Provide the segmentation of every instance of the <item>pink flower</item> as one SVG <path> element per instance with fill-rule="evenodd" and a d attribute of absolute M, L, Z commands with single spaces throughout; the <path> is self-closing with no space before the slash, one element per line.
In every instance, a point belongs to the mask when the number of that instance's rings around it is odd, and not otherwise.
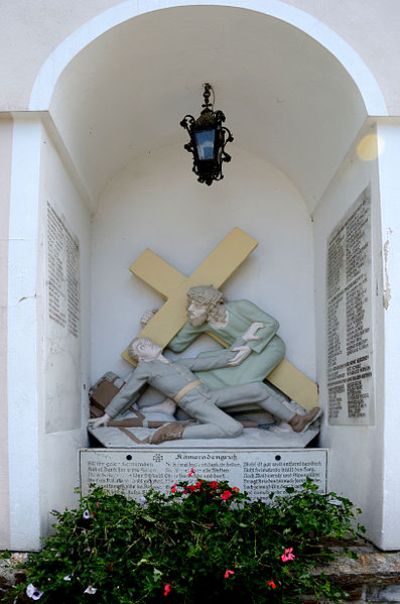
<path fill-rule="evenodd" d="M 175 485 L 172 485 L 171 490 L 170 488 L 171 492 L 172 493 L 176 493 L 177 489 L 177 484 L 173 484 Z"/>
<path fill-rule="evenodd" d="M 234 571 L 230 569 L 226 569 L 225 573 L 224 574 L 224 579 L 228 579 L 230 576 L 235 574 L 235 572 Z"/>
<path fill-rule="evenodd" d="M 225 501 L 226 501 L 232 497 L 232 495 L 231 491 L 227 490 L 225 490 L 221 495 L 221 499 Z"/>
<path fill-rule="evenodd" d="M 166 596 L 168 596 L 172 589 L 170 584 L 168 583 L 164 585 L 164 591 L 163 595 Z"/>
<path fill-rule="evenodd" d="M 272 579 L 268 581 L 267 580 L 267 585 L 273 589 L 276 589 L 277 587 L 277 586 L 273 580 Z"/>
<path fill-rule="evenodd" d="M 291 547 L 285 549 L 283 554 L 281 555 L 281 559 L 283 563 L 291 561 L 295 559 L 295 555 L 293 553 L 293 547 Z"/>
<path fill-rule="evenodd" d="M 187 475 L 189 477 L 193 477 L 191 476 L 195 475 L 196 471 L 195 468 L 192 467 L 189 471 Z"/>

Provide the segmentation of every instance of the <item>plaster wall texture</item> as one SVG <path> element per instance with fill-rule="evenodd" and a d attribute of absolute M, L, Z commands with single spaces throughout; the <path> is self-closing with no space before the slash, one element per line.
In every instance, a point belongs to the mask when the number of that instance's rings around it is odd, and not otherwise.
<path fill-rule="evenodd" d="M 139 329 L 139 318 L 144 311 L 160 305 L 162 298 L 130 273 L 129 266 L 146 247 L 150 248 L 182 272 L 189 275 L 233 227 L 239 226 L 259 241 L 259 246 L 234 274 L 223 289 L 228 299 L 248 298 L 280 321 L 280 333 L 287 345 L 287 358 L 311 378 L 315 378 L 313 263 L 312 224 L 303 199 L 285 176 L 263 160 L 236 147 L 233 161 L 225 167 L 226 178 L 209 188 L 198 183 L 190 170 L 191 158 L 179 146 L 161 150 L 131 164 L 114 179 L 102 196 L 93 220 L 92 275 L 92 358 L 91 379 L 96 381 L 104 371 L 112 370 L 125 377 L 130 368 L 119 356 Z M 203 345 L 209 348 L 211 340 Z"/>
<path fill-rule="evenodd" d="M 40 548 L 40 537 L 47 532 L 51 521 L 47 510 L 63 508 L 74 501 L 73 489 L 78 483 L 76 449 L 86 444 L 86 432 L 83 428 L 82 414 L 86 415 L 87 404 L 81 406 L 81 398 L 86 401 L 86 394 L 78 388 L 78 395 L 73 396 L 70 387 L 71 380 L 81 385 L 86 378 L 88 360 L 88 278 L 83 278 L 88 271 L 89 245 L 89 211 L 84 208 L 39 118 L 26 115 L 14 118 L 12 130 L 11 175 L 9 190 L 10 201 L 9 220 L 3 228 L 9 240 L 8 251 L 7 300 L 3 300 L 7 311 L 7 325 L 1 324 L 1 337 L 7 338 L 7 357 L 2 368 L 5 379 L 2 383 L 2 417 L 7 421 L 1 422 L 2 444 L 8 448 L 1 457 L 0 487 L 2 496 L 0 512 L 0 547 L 29 550 Z M 46 258 L 46 209 L 47 199 L 63 215 L 81 240 L 82 300 L 82 339 L 84 343 L 82 354 L 79 346 L 71 347 L 71 343 L 61 333 L 56 333 L 47 317 Z"/>
<path fill-rule="evenodd" d="M 89 212 L 76 189 L 61 159 L 57 148 L 49 135 L 45 131 L 42 142 L 41 188 L 40 194 L 42 222 L 42 255 L 47 258 L 47 206 L 48 202 L 62 220 L 69 231 L 79 242 L 80 300 L 80 322 L 79 337 L 74 336 L 49 317 L 47 286 L 49 276 L 46 263 L 44 277 L 45 294 L 44 309 L 45 324 L 44 329 L 45 348 L 44 361 L 46 380 L 44 392 L 44 412 L 39 443 L 42 473 L 41 480 L 42 508 L 41 513 L 46 533 L 53 521 L 47 510 L 60 509 L 73 505 L 76 499 L 73 489 L 79 484 L 76 454 L 77 448 L 88 445 L 85 426 L 87 417 L 87 390 L 89 359 L 89 322 L 90 288 L 89 266 L 90 254 L 90 219 Z"/>
<path fill-rule="evenodd" d="M 8 309 L 7 374 L 8 436 L 9 516 L 10 546 L 33 548 L 39 546 L 38 536 L 41 532 L 40 504 L 41 500 L 40 483 L 40 465 L 38 441 L 43 415 L 43 340 L 41 336 L 43 328 L 43 290 L 42 286 L 43 260 L 40 250 L 40 205 L 39 201 L 40 179 L 40 159 L 42 128 L 40 121 L 34 118 L 14 119 L 10 192 L 8 267 Z"/>
<path fill-rule="evenodd" d="M 393 82 L 394 70 L 397 71 L 396 60 L 399 55 L 400 45 L 400 6 L 398 0 L 374 0 L 370 1 L 358 0 L 346 0 L 338 2 L 315 0 L 283 0 L 288 4 L 311 14 L 334 31 L 352 46 L 352 47 L 369 66 L 382 90 L 387 104 L 389 115 L 400 115 L 400 86 Z"/>
<path fill-rule="evenodd" d="M 389 122 L 383 121 L 377 124 L 381 151 L 381 159 L 379 163 L 379 174 L 382 208 L 381 228 L 383 275 L 382 305 L 384 309 L 381 324 L 376 327 L 381 329 L 385 336 L 380 346 L 384 360 L 385 405 L 383 415 L 384 431 L 385 437 L 383 443 L 383 460 L 384 514 L 383 518 L 384 549 L 398 549 L 400 541 L 400 521 L 397 504 L 400 497 L 400 473 L 398 467 L 400 409 L 398 392 L 399 384 L 400 349 L 399 332 L 400 302 L 399 279 L 400 253 L 400 214 L 398 208 L 400 190 L 398 174 L 398 159 L 400 152 L 400 124 L 398 120 Z"/>
<path fill-rule="evenodd" d="M 366 118 L 366 111 L 384 111 L 377 98 L 380 94 L 371 93 L 371 79 L 360 64 L 353 80 L 340 61 L 355 62 L 352 53 L 338 48 L 338 59 L 301 29 L 312 30 L 314 22 L 299 23 L 299 28 L 274 16 L 226 6 L 184 6 L 143 14 L 131 19 L 133 11 L 112 15 L 75 33 L 71 42 L 57 49 L 43 68 L 32 93 L 31 106 L 39 109 L 49 105 L 52 118 L 75 164 L 83 184 L 95 206 L 97 198 L 108 182 L 122 166 L 145 153 L 184 141 L 184 134 L 178 123 L 187 112 L 195 114 L 200 107 L 201 83 L 208 79 L 216 90 L 215 107 L 223 107 L 240 146 L 264 158 L 286 174 L 295 183 L 311 208 L 315 206 Z"/>
<path fill-rule="evenodd" d="M 39 69 L 51 52 L 64 40 L 83 24 L 108 9 L 123 4 L 114 0 L 89 0 L 83 3 L 73 0 L 67 3 L 62 0 L 43 0 L 34 3 L 29 0 L 5 0 L 2 4 L 2 17 L 0 43 L 0 51 L 3 58 L 0 69 L 0 75 L 3 85 L 0 94 L 0 111 L 27 110 L 31 90 Z M 400 114 L 400 85 L 394 71 L 396 63 L 395 59 L 400 53 L 400 9 L 397 0 L 345 0 L 340 3 L 316 0 L 282 0 L 281 5 L 296 8 L 318 19 L 329 27 L 350 44 L 370 68 L 382 88 L 390 113 L 394 115 Z M 141 10 L 147 10 L 149 6 L 153 7 L 154 3 L 144 0 L 131 3 Z M 207 4 L 200 0 L 195 4 Z"/>
<path fill-rule="evenodd" d="M 396 211 L 397 189 L 398 127 L 391 121 L 378 124 L 387 152 L 381 154 L 379 175 L 376 161 L 363 162 L 353 150 L 343 164 L 314 214 L 315 242 L 313 250 L 311 220 L 302 196 L 285 176 L 258 154 L 236 146 L 234 160 L 225 168 L 227 179 L 210 189 L 198 185 L 190 171 L 190 156 L 184 166 L 181 144 L 148 151 L 115 175 L 100 197 L 91 227 L 89 213 L 71 180 L 79 181 L 65 147 L 54 148 L 36 115 L 16 117 L 11 140 L 10 130 L 2 140 L 11 155 L 2 155 L 1 173 L 10 185 L 9 245 L 0 262 L 8 261 L 7 322 L 0 325 L 0 338 L 8 337 L 7 376 L 8 424 L 2 424 L 0 435 L 8 440 L 8 460 L 1 454 L 0 494 L 8 494 L 8 504 L 0 524 L 0 536 L 12 536 L 11 547 L 25 549 L 39 547 L 39 536 L 48 526 L 47 510 L 68 505 L 76 478 L 75 450 L 85 441 L 79 426 L 79 401 L 87 401 L 83 389 L 73 393 L 61 370 L 68 358 L 70 371 L 85 384 L 91 357 L 90 382 L 109 369 L 124 375 L 130 370 L 118 356 L 138 329 L 141 312 L 162 302 L 158 296 L 129 273 L 129 265 L 147 245 L 181 270 L 190 273 L 232 227 L 238 225 L 260 240 L 260 247 L 224 288 L 228 299 L 247 297 L 279 319 L 289 359 L 312 378 L 319 377 L 322 401 L 326 400 L 326 358 L 314 350 L 315 335 L 318 351 L 326 350 L 326 331 L 314 327 L 326 325 L 325 290 L 326 238 L 365 186 L 371 185 L 375 227 L 373 241 L 376 296 L 374 307 L 376 332 L 384 328 L 385 338 L 375 338 L 376 425 L 365 428 L 335 427 L 324 429 L 322 445 L 331 447 L 331 485 L 363 506 L 370 535 L 380 547 L 396 547 L 400 542 L 400 529 L 393 501 L 399 501 L 400 487 L 396 464 L 396 430 L 399 420 L 396 389 L 396 373 L 400 355 L 396 338 L 399 312 L 395 269 L 400 253 Z M 41 65 L 57 46 L 83 24 L 119 2 L 94 0 L 84 2 L 6 0 L 2 6 L 0 111 L 21 111 L 27 109 L 31 90 Z M 268 1 L 268 5 L 300 8 L 332 28 L 357 51 L 379 82 L 392 115 L 400 115 L 400 85 L 393 72 L 400 49 L 400 9 L 397 0 L 345 0 L 340 3 L 300 0 Z M 43 319 L 47 316 L 45 292 L 44 208 L 48 199 L 81 241 L 82 300 L 83 304 L 81 347 L 76 347 Z M 123 3 L 144 10 L 155 2 L 144 1 Z M 90 347 L 88 318 L 91 288 L 93 304 Z M 384 205 L 381 225 L 379 205 L 380 185 Z M 386 279 L 382 282 L 382 258 L 386 258 Z M 50 373 L 47 389 L 44 380 L 46 363 Z M 314 257 L 317 292 L 314 302 Z M 63 405 L 54 406 L 56 391 Z M 93 238 L 90 263 L 89 253 L 91 230 Z M 73 398 L 73 409 L 63 406 Z M 6 167 L 9 160 L 12 164 L 11 177 Z M 9 219 L 4 205 L 2 218 Z M 70 173 L 61 164 L 59 152 Z"/>
<path fill-rule="evenodd" d="M 2 119 L 0 123 L 0 155 L 3 159 L 0 165 L 0 294 L 0 415 L 2 419 L 0 426 L 0 512 L 1 516 L 0 525 L 0 542 L 9 547 L 9 483 L 8 460 L 8 430 L 7 363 L 8 317 L 8 251 L 10 184 L 12 150 L 13 124 L 11 119 Z"/>
<path fill-rule="evenodd" d="M 360 140 L 365 136 L 377 137 L 375 124 L 367 124 L 353 148 L 348 155 L 314 214 L 315 240 L 316 311 L 317 335 L 317 350 L 321 351 L 317 358 L 317 371 L 320 388 L 321 400 L 325 406 L 328 400 L 327 387 L 327 317 L 326 284 L 327 240 L 334 229 L 363 190 L 370 185 L 372 214 L 372 266 L 373 360 L 375 395 L 375 424 L 363 427 L 347 426 L 328 426 L 325 418 L 320 445 L 330 447 L 330 487 L 353 500 L 364 512 L 362 519 L 368 530 L 368 537 L 380 547 L 384 547 L 387 535 L 383 535 L 383 504 L 386 492 L 384 461 L 384 433 L 386 440 L 384 391 L 382 320 L 383 316 L 382 251 L 380 219 L 380 199 L 378 165 L 377 158 L 366 161 L 360 158 L 358 152 Z M 394 523 L 389 531 L 395 533 L 397 529 Z M 399 544 L 400 532 L 394 538 Z M 386 399 L 385 406 L 390 403 Z"/>

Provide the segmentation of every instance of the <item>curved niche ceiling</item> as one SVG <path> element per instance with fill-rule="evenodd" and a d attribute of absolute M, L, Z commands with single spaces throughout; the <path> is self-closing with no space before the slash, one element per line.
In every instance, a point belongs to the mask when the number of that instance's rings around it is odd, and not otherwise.
<path fill-rule="evenodd" d="M 227 115 L 227 124 L 235 134 L 235 142 L 230 147 L 233 154 L 235 144 L 270 161 L 287 175 L 302 194 L 312 210 L 332 177 L 366 117 L 365 108 L 358 90 L 349 75 L 332 55 L 307 35 L 280 20 L 248 10 L 211 6 L 166 9 L 140 16 L 112 29 L 85 48 L 68 66 L 59 79 L 51 106 L 51 114 L 90 196 L 95 200 L 111 178 L 134 158 L 160 148 L 186 142 L 186 134 L 178 123 L 185 113 L 198 115 L 202 99 L 202 82 L 209 81 L 215 89 L 216 103 Z"/>

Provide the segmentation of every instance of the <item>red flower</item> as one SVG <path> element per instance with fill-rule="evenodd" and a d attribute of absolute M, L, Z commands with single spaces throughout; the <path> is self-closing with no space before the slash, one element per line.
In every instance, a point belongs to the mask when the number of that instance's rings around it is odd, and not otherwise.
<path fill-rule="evenodd" d="M 192 477 L 196 472 L 195 468 L 192 467 L 189 471 L 187 475 L 188 477 Z"/>
<path fill-rule="evenodd" d="M 177 491 L 177 484 L 175 483 L 176 484 L 172 485 L 171 489 L 171 493 L 176 493 Z"/>
<path fill-rule="evenodd" d="M 233 570 L 230 569 L 226 569 L 226 570 L 224 574 L 224 579 L 228 579 L 230 576 L 235 574 Z"/>
<path fill-rule="evenodd" d="M 236 487 L 232 487 L 232 491 L 238 493 L 240 492 L 240 489 L 239 488 L 235 486 Z"/>
<path fill-rule="evenodd" d="M 293 547 L 291 547 L 285 549 L 283 554 L 281 555 L 281 559 L 283 563 L 291 561 L 295 559 L 295 555 L 293 553 Z"/>
<path fill-rule="evenodd" d="M 217 481 L 211 481 L 209 484 L 210 488 L 214 490 L 218 489 L 220 485 L 219 484 Z"/>
<path fill-rule="evenodd" d="M 201 489 L 202 483 L 202 481 L 199 481 L 193 485 L 188 485 L 187 488 L 188 491 L 193 492 Z"/>
<path fill-rule="evenodd" d="M 276 589 L 277 587 L 277 586 L 273 580 L 272 579 L 268 581 L 267 580 L 267 585 L 273 589 Z"/>
<path fill-rule="evenodd" d="M 168 596 L 172 589 L 170 584 L 168 583 L 164 585 L 164 591 L 163 595 L 166 596 Z"/>
<path fill-rule="evenodd" d="M 231 491 L 227 490 L 225 490 L 221 495 L 221 499 L 225 501 L 226 501 L 232 497 L 232 495 Z"/>

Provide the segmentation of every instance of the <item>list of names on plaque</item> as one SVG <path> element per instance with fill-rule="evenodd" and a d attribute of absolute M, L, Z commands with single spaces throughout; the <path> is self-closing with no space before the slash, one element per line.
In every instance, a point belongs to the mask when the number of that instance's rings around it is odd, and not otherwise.
<path fill-rule="evenodd" d="M 171 485 L 182 480 L 188 480 L 187 471 L 194 466 L 198 477 L 208 480 L 227 480 L 230 484 L 248 492 L 252 499 L 268 500 L 271 492 L 284 496 L 287 487 L 300 488 L 307 477 L 313 479 L 321 492 L 326 492 L 327 458 L 327 451 L 323 449 L 301 449 L 279 450 L 263 449 L 245 450 L 227 449 L 215 451 L 203 450 L 178 451 L 168 450 L 157 451 L 153 449 L 135 450 L 86 449 L 80 451 L 80 476 L 82 492 L 87 493 L 91 485 L 101 486 L 111 493 L 119 492 L 128 497 L 138 499 L 151 487 L 164 493 L 169 492 Z"/>
<path fill-rule="evenodd" d="M 62 327 L 66 328 L 70 334 L 78 338 L 79 332 L 80 310 L 79 271 L 79 244 L 76 238 L 72 236 L 65 224 L 50 205 L 47 205 L 48 249 L 48 297 L 49 317 Z"/>
<path fill-rule="evenodd" d="M 327 271 L 328 385 L 329 407 L 329 422 L 333 424 L 365 425 L 371 423 L 373 416 L 372 350 L 371 255 L 371 207 L 368 189 L 361 195 L 344 219 L 334 231 L 328 241 Z"/>

